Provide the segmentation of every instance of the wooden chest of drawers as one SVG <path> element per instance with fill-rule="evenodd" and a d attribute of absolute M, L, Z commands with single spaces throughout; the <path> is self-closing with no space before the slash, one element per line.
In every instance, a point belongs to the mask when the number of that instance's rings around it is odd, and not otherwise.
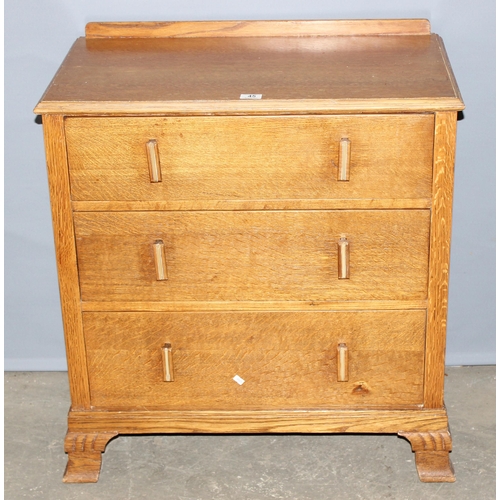
<path fill-rule="evenodd" d="M 35 111 L 43 115 L 44 129 L 72 402 L 65 445 L 68 458 L 65 482 L 97 482 L 105 443 L 118 434 L 197 432 L 346 432 L 399 434 L 411 442 L 422 481 L 454 481 L 449 455 L 451 442 L 443 399 L 444 361 L 456 112 L 464 108 L 441 41 L 424 20 L 383 20 L 379 21 L 305 21 L 88 24 L 86 38 L 78 39 Z"/>

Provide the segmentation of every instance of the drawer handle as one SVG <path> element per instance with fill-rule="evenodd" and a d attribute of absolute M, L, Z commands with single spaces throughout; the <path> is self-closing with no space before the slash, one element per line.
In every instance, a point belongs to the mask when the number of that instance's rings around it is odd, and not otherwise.
<path fill-rule="evenodd" d="M 338 382 L 347 382 L 349 377 L 348 374 L 348 347 L 343 343 L 338 344 L 337 361 L 338 372 L 337 377 Z"/>
<path fill-rule="evenodd" d="M 158 144 L 156 140 L 149 140 L 146 144 L 148 162 L 150 177 L 150 183 L 156 183 L 161 182 L 161 171 Z"/>
<path fill-rule="evenodd" d="M 338 241 L 338 279 L 349 279 L 349 242 L 346 237 L 341 237 Z"/>
<path fill-rule="evenodd" d="M 338 181 L 349 181 L 350 166 L 351 146 L 350 140 L 347 138 L 343 138 L 340 140 L 339 151 L 339 162 L 338 177 Z"/>
<path fill-rule="evenodd" d="M 163 240 L 156 240 L 153 246 L 154 252 L 154 256 L 156 272 L 156 278 L 158 281 L 163 280 L 168 280 L 167 265 L 165 254 L 165 248 Z"/>
<path fill-rule="evenodd" d="M 164 382 L 173 382 L 174 380 L 173 366 L 172 351 L 172 347 L 170 343 L 165 343 L 162 348 L 163 367 L 164 371 Z"/>

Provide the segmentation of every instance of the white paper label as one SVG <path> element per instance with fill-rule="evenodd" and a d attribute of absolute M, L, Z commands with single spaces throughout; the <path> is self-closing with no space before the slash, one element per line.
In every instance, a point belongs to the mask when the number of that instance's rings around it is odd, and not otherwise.
<path fill-rule="evenodd" d="M 235 375 L 233 378 L 234 381 L 240 385 L 241 385 L 246 381 L 240 377 L 241 376 Z"/>
<path fill-rule="evenodd" d="M 241 94 L 240 97 L 240 99 L 247 99 L 253 100 L 257 99 L 262 99 L 262 94 Z"/>

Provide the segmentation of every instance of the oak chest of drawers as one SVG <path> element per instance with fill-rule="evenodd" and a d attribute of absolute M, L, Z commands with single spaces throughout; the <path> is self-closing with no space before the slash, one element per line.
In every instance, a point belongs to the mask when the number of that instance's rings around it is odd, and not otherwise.
<path fill-rule="evenodd" d="M 454 481 L 449 455 L 451 442 L 443 399 L 444 362 L 456 113 L 464 108 L 441 41 L 425 20 L 381 20 L 377 21 L 304 21 L 161 23 L 90 23 L 85 38 L 78 39 L 35 111 L 43 118 L 71 396 L 65 451 L 69 454 L 65 482 L 96 482 L 106 442 L 120 434 L 199 432 L 323 432 L 395 433 L 411 441 L 420 478 L 425 481 Z"/>

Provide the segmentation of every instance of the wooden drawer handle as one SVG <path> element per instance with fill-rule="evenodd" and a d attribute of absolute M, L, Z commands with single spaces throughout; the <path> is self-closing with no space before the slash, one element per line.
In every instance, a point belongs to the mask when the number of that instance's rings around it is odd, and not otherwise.
<path fill-rule="evenodd" d="M 149 140 L 146 144 L 148 163 L 151 183 L 157 183 L 162 181 L 161 176 L 160 158 L 159 155 L 158 145 L 156 140 Z"/>
<path fill-rule="evenodd" d="M 346 237 L 341 237 L 338 241 L 338 279 L 349 279 L 349 242 Z"/>
<path fill-rule="evenodd" d="M 174 380 L 173 364 L 172 353 L 172 347 L 170 343 L 165 343 L 162 348 L 163 367 L 164 375 L 164 382 L 173 382 Z"/>
<path fill-rule="evenodd" d="M 338 344 L 337 361 L 338 372 L 337 377 L 338 382 L 347 382 L 349 377 L 348 374 L 348 347 L 343 343 Z"/>
<path fill-rule="evenodd" d="M 351 144 L 349 138 L 341 138 L 339 146 L 339 162 L 338 177 L 338 181 L 349 181 L 350 169 Z"/>
<path fill-rule="evenodd" d="M 154 252 L 154 257 L 156 272 L 156 278 L 158 281 L 163 280 L 168 280 L 167 264 L 165 254 L 165 248 L 163 240 L 156 240 L 153 246 Z"/>

